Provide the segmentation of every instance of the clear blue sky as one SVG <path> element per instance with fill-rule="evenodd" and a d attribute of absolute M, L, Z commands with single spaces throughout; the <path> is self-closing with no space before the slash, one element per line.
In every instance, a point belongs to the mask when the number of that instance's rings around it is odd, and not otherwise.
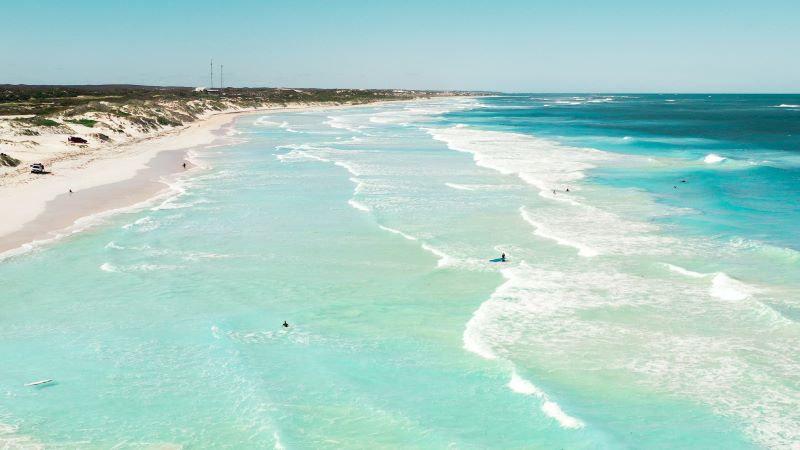
<path fill-rule="evenodd" d="M 0 10 L 0 83 L 51 83 L 66 84 L 123 83 L 171 85 L 208 85 L 208 59 L 225 65 L 226 84 L 234 86 L 261 86 L 468 89 L 539 92 L 800 92 L 800 0 L 605 0 L 530 0 L 526 1 L 384 0 L 361 1 L 287 0 L 274 1 L 236 0 L 200 1 L 160 0 L 4 0 Z"/>

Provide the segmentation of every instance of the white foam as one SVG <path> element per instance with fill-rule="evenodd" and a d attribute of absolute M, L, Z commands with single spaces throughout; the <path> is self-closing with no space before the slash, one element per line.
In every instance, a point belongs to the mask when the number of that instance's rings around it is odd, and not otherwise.
<path fill-rule="evenodd" d="M 544 413 L 557 421 L 562 427 L 572 429 L 579 429 L 584 427 L 584 423 L 579 420 L 570 416 L 563 412 L 558 404 L 552 401 L 548 400 L 542 404 L 541 409 Z"/>
<path fill-rule="evenodd" d="M 344 115 L 342 116 L 328 116 L 328 120 L 323 123 L 333 128 L 338 129 L 343 129 L 351 132 L 363 134 L 363 130 L 369 128 L 365 126 L 356 124 L 351 121 L 357 117 L 355 116 L 348 116 Z"/>
<path fill-rule="evenodd" d="M 279 125 L 279 128 L 283 129 L 288 132 L 297 133 L 301 132 L 300 131 L 290 128 L 289 123 L 285 121 Z"/>
<path fill-rule="evenodd" d="M 7 450 L 39 450 L 47 448 L 44 445 L 38 442 L 31 436 L 19 434 L 18 426 L 0 423 L 0 449 Z"/>
<path fill-rule="evenodd" d="M 703 160 L 706 164 L 714 164 L 719 163 L 726 160 L 727 158 L 719 155 L 717 154 L 711 153 L 707 155 L 706 155 Z"/>
<path fill-rule="evenodd" d="M 413 122 L 428 121 L 438 119 L 441 115 L 449 112 L 463 110 L 473 108 L 480 105 L 473 99 L 461 99 L 455 102 L 451 99 L 443 102 L 437 100 L 420 102 L 406 107 L 402 109 L 380 112 L 369 117 L 369 122 L 382 125 L 389 124 L 404 126 L 408 126 Z"/>
<path fill-rule="evenodd" d="M 110 241 L 110 242 L 106 244 L 104 248 L 107 249 L 123 250 L 126 248 L 117 244 L 113 241 Z"/>
<path fill-rule="evenodd" d="M 283 445 L 277 432 L 273 432 L 273 439 L 275 440 L 274 449 L 275 450 L 285 450 L 285 446 Z"/>
<path fill-rule="evenodd" d="M 577 249 L 580 256 L 591 257 L 599 255 L 597 251 L 584 244 L 559 236 L 540 223 L 535 221 L 524 207 L 520 207 L 519 211 L 523 219 L 534 227 L 535 229 L 534 233 L 541 237 L 555 241 L 560 245 L 567 246 Z"/>
<path fill-rule="evenodd" d="M 538 396 L 543 395 L 542 391 L 541 391 L 529 381 L 521 377 L 514 371 L 511 376 L 508 386 L 512 391 L 525 395 L 533 395 Z"/>
<path fill-rule="evenodd" d="M 111 263 L 105 262 L 100 266 L 100 270 L 105 271 L 103 272 L 115 273 L 120 271 L 113 265 Z"/>
<path fill-rule="evenodd" d="M 575 429 L 579 429 L 585 426 L 583 422 L 566 414 L 557 403 L 551 400 L 548 396 L 529 381 L 518 375 L 516 371 L 513 371 L 508 386 L 512 391 L 521 394 L 536 397 L 542 402 L 540 407 L 543 413 L 549 417 L 556 420 L 562 428 Z"/>
<path fill-rule="evenodd" d="M 710 274 L 706 274 L 692 271 L 676 265 L 665 263 L 666 267 L 671 271 L 679 274 L 693 278 L 702 278 L 707 276 Z"/>
<path fill-rule="evenodd" d="M 447 182 L 446 181 L 445 185 L 453 189 L 460 190 L 471 191 L 475 190 L 474 188 L 466 185 L 459 184 Z"/>
<path fill-rule="evenodd" d="M 430 128 L 426 130 L 434 139 L 445 142 L 450 149 L 472 154 L 477 165 L 494 170 L 506 175 L 515 175 L 527 183 L 544 191 L 563 190 L 572 183 L 584 178 L 584 171 L 592 169 L 600 162 L 623 161 L 619 155 L 594 149 L 565 146 L 554 141 L 523 134 L 482 130 L 455 126 L 448 128 Z M 634 157 L 626 156 L 625 162 L 640 161 Z"/>
<path fill-rule="evenodd" d="M 353 192 L 357 194 L 361 192 L 365 189 L 366 185 L 363 181 L 352 176 L 349 180 L 355 184 L 357 184 Z"/>
<path fill-rule="evenodd" d="M 440 250 L 433 247 L 428 244 L 422 244 L 422 248 L 427 251 L 431 253 L 438 258 L 437 264 L 437 268 L 442 268 L 454 265 L 457 259 Z"/>
<path fill-rule="evenodd" d="M 348 200 L 348 204 L 354 208 L 365 212 L 369 212 L 371 210 L 368 206 L 353 199 L 349 199 L 351 200 Z"/>
<path fill-rule="evenodd" d="M 126 266 L 117 266 L 107 262 L 100 265 L 100 270 L 110 273 L 131 272 L 149 272 L 167 270 L 174 270 L 179 268 L 179 266 L 171 265 L 147 264 L 142 264 Z"/>
<path fill-rule="evenodd" d="M 300 159 L 309 159 L 318 161 L 323 162 L 330 162 L 329 160 L 302 150 L 295 149 L 288 152 L 288 153 L 276 155 L 277 159 L 282 162 L 291 162 Z"/>
<path fill-rule="evenodd" d="M 107 220 L 119 214 L 128 213 L 134 213 L 150 206 L 155 202 L 167 195 L 172 195 L 171 190 L 164 190 L 147 200 L 133 205 L 101 212 L 77 219 L 72 225 L 62 230 L 56 232 L 50 233 L 51 237 L 32 241 L 28 243 L 23 244 L 19 247 L 0 253 L 0 261 L 22 255 L 58 241 L 66 237 L 82 232 L 91 228 L 107 222 Z"/>
<path fill-rule="evenodd" d="M 800 105 L 794 104 L 782 104 L 773 106 L 771 107 L 780 108 L 800 108 Z"/>
<path fill-rule="evenodd" d="M 280 123 L 270 120 L 268 120 L 274 118 L 270 116 L 262 116 L 260 117 L 254 121 L 254 125 L 261 126 L 277 127 L 281 125 Z"/>
<path fill-rule="evenodd" d="M 383 230 L 391 233 L 399 235 L 408 240 L 413 241 L 419 240 L 415 237 L 398 230 L 388 227 L 381 225 L 378 226 Z"/>
<path fill-rule="evenodd" d="M 133 222 L 122 226 L 122 228 L 127 230 L 131 229 L 140 232 L 145 232 L 154 230 L 160 227 L 160 223 L 148 215 L 144 217 L 140 218 Z"/>
<path fill-rule="evenodd" d="M 335 161 L 334 164 L 345 169 L 352 175 L 356 177 L 360 176 L 361 174 L 356 170 L 354 165 L 353 164 L 340 161 Z"/>
<path fill-rule="evenodd" d="M 717 273 L 712 280 L 712 284 L 709 290 L 709 294 L 714 297 L 724 300 L 733 301 L 738 301 L 746 299 L 758 290 L 754 287 L 746 284 L 740 281 L 730 277 L 724 273 Z"/>

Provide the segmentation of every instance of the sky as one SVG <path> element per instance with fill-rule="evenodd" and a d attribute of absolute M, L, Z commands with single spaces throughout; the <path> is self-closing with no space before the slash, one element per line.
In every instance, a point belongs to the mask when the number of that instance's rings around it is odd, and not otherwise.
<path fill-rule="evenodd" d="M 209 60 L 215 63 L 215 86 L 219 81 L 219 64 L 224 65 L 225 86 L 252 86 L 485 90 L 511 92 L 800 92 L 800 0 L 604 0 L 477 0 L 349 0 L 113 0 L 0 0 L 0 83 L 25 84 L 81 84 L 124 83 L 154 85 L 209 86 Z"/>

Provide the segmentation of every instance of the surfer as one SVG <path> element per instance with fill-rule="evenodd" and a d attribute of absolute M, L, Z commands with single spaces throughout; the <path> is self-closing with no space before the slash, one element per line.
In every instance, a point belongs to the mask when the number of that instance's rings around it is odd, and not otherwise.
<path fill-rule="evenodd" d="M 501 262 L 506 262 L 506 257 L 505 253 L 502 253 L 501 258 Z"/>
<path fill-rule="evenodd" d="M 186 168 L 187 167 L 185 161 L 182 165 L 185 170 Z"/>
<path fill-rule="evenodd" d="M 284 320 L 283 324 L 281 325 L 285 328 L 288 328 L 289 327 L 289 323 L 288 325 L 287 321 Z"/>

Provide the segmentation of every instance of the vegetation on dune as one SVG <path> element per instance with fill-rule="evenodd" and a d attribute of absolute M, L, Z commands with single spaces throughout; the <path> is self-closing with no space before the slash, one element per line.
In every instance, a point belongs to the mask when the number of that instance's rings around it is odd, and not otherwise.
<path fill-rule="evenodd" d="M 35 117 L 18 118 L 14 120 L 20 122 L 34 126 L 47 127 L 56 127 L 61 125 L 60 123 L 54 120 L 45 117 L 39 116 L 33 116 Z"/>
<path fill-rule="evenodd" d="M 169 119 L 163 116 L 158 116 L 156 119 L 158 124 L 162 125 L 163 126 L 178 126 L 182 125 L 182 123 L 175 121 Z"/>
<path fill-rule="evenodd" d="M 17 159 L 12 157 L 9 155 L 4 153 L 0 153 L 0 166 L 14 167 L 18 166 L 21 162 L 21 161 Z"/>
<path fill-rule="evenodd" d="M 230 102 L 245 108 L 267 104 L 281 104 L 301 102 L 338 103 L 365 103 L 380 100 L 405 99 L 446 94 L 451 95 L 466 94 L 475 95 L 479 93 L 447 93 L 431 91 L 336 89 L 239 88 L 227 88 L 215 91 L 197 91 L 190 87 L 161 87 L 126 85 L 48 86 L 22 85 L 0 85 L 0 115 L 33 114 L 43 116 L 75 116 L 91 112 L 106 112 L 121 117 L 129 117 L 128 105 L 139 105 L 153 111 L 157 108 L 168 109 L 164 105 L 169 102 L 182 104 L 187 113 L 191 113 L 190 102 L 197 101 L 208 104 L 212 109 L 225 109 Z"/>
<path fill-rule="evenodd" d="M 66 119 L 65 122 L 67 122 L 82 125 L 88 127 L 94 127 L 94 125 L 98 123 L 98 121 L 89 119 Z"/>
<path fill-rule="evenodd" d="M 481 93 L 391 90 L 254 88 L 229 88 L 213 90 L 199 90 L 189 87 L 160 87 L 123 85 L 51 86 L 0 85 L 0 115 L 27 116 L 14 118 L 11 125 L 18 135 L 36 136 L 42 133 L 74 134 L 68 123 L 93 128 L 104 128 L 119 134 L 128 134 L 132 131 L 146 133 L 190 123 L 210 112 L 304 103 L 327 104 L 363 104 L 383 100 L 403 100 L 444 95 L 477 95 Z M 101 132 L 91 135 L 103 143 L 112 139 Z"/>

